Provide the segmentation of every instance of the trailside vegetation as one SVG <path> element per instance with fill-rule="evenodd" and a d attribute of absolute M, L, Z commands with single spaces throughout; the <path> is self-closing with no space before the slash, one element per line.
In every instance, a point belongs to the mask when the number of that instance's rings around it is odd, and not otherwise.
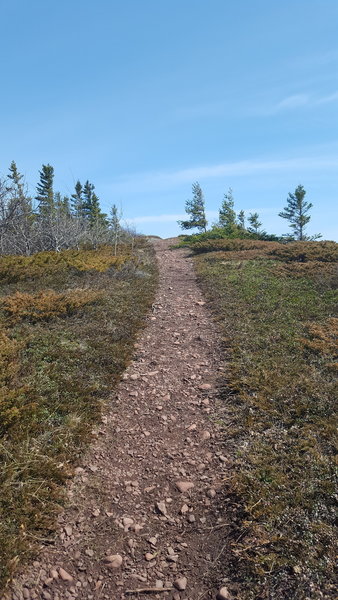
<path fill-rule="evenodd" d="M 337 274 L 338 244 L 331 242 L 297 242 L 285 244 L 255 240 L 210 240 L 191 246 L 196 253 L 196 269 L 203 288 L 210 301 L 224 335 L 223 342 L 227 366 L 220 383 L 224 414 L 224 442 L 230 468 L 224 482 L 224 496 L 234 516 L 224 530 L 227 541 L 222 561 L 228 579 L 227 587 L 244 600 L 262 598 L 303 600 L 307 598 L 333 598 L 335 594 L 335 560 L 337 552 L 337 532 L 334 525 L 336 482 L 335 478 L 336 412 L 335 404 L 338 361 L 337 337 L 338 329 L 338 279 Z"/>
<path fill-rule="evenodd" d="M 42 165 L 34 199 L 30 196 L 22 174 L 18 170 L 16 163 L 12 161 L 7 176 L 0 178 L 0 254 L 32 255 L 36 252 L 49 251 L 59 251 L 70 248 L 98 247 L 103 244 L 112 244 L 115 248 L 125 237 L 130 237 L 131 233 L 121 226 L 121 214 L 116 212 L 113 221 L 101 210 L 99 199 L 95 192 L 95 186 L 88 179 L 83 185 L 80 181 L 76 182 L 74 192 L 69 197 L 54 189 L 54 169 L 50 164 Z"/>
<path fill-rule="evenodd" d="M 190 216 L 189 220 L 178 221 L 178 223 L 182 229 L 190 229 L 197 228 L 197 230 L 201 232 L 205 232 L 207 227 L 207 223 L 205 211 L 205 204 L 203 192 L 198 182 L 195 182 L 192 186 L 192 192 L 193 196 L 192 199 L 188 199 L 186 202 L 185 209 L 186 213 Z"/>
<path fill-rule="evenodd" d="M 177 221 L 182 230 L 197 229 L 198 233 L 181 237 L 180 246 L 189 245 L 205 239 L 226 239 L 231 238 L 256 239 L 274 241 L 312 241 L 322 238 L 321 233 L 313 236 L 306 236 L 304 231 L 311 218 L 309 212 L 313 205 L 305 200 L 306 191 L 302 185 L 298 185 L 294 193 L 289 193 L 287 200 L 287 206 L 278 215 L 289 221 L 293 234 L 285 234 L 281 236 L 269 234 L 263 229 L 258 212 L 249 213 L 247 220 L 250 225 L 246 226 L 246 217 L 245 212 L 242 208 L 236 215 L 234 197 L 232 188 L 225 194 L 220 208 L 218 221 L 213 224 L 208 231 L 205 215 L 205 205 L 204 196 L 200 186 L 197 182 L 193 187 L 193 199 L 186 202 L 186 212 L 191 215 L 190 221 Z"/>
<path fill-rule="evenodd" d="M 17 566 L 33 554 L 42 538 L 47 539 L 54 531 L 55 519 L 65 499 L 64 482 L 70 477 L 110 400 L 122 371 L 130 358 L 136 334 L 142 324 L 153 299 L 157 276 L 152 247 L 141 237 L 115 247 L 103 246 L 93 250 L 68 250 L 42 252 L 29 256 L 5 256 L 0 263 L 0 589 L 4 586 Z"/>

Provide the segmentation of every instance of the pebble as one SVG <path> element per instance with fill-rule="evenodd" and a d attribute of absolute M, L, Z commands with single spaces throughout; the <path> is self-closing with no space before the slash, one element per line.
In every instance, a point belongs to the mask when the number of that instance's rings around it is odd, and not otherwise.
<path fill-rule="evenodd" d="M 205 430 L 204 432 L 203 430 L 201 437 L 202 441 L 206 441 L 206 440 L 210 439 L 211 435 L 209 431 Z"/>
<path fill-rule="evenodd" d="M 110 555 L 104 558 L 103 561 L 106 565 L 109 568 L 113 568 L 113 569 L 121 567 L 123 560 L 122 556 L 118 554 L 114 554 L 116 555 Z"/>
<path fill-rule="evenodd" d="M 183 591 L 186 589 L 187 585 L 187 578 L 185 577 L 180 577 L 174 581 L 174 585 L 179 591 Z"/>
<path fill-rule="evenodd" d="M 200 384 L 199 387 L 200 390 L 204 390 L 204 391 L 212 389 L 212 385 L 207 383 L 202 383 L 204 384 Z"/>
<path fill-rule="evenodd" d="M 231 600 L 232 598 L 232 597 L 227 587 L 223 586 L 219 591 L 217 594 L 216 599 L 219 600 Z"/>
<path fill-rule="evenodd" d="M 176 484 L 177 489 L 182 493 L 184 493 L 190 490 L 190 489 L 194 487 L 194 483 L 190 482 L 182 481 L 177 481 Z"/>
<path fill-rule="evenodd" d="M 73 581 L 73 577 L 65 570 L 61 567 L 59 569 L 59 574 L 62 580 L 64 581 L 71 582 Z"/>

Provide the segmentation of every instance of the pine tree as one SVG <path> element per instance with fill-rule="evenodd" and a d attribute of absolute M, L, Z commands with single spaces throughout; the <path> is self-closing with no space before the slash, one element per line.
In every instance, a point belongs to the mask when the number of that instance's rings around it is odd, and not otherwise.
<path fill-rule="evenodd" d="M 289 227 L 293 230 L 296 239 L 301 241 L 308 239 L 304 234 L 304 229 L 311 218 L 308 213 L 313 205 L 305 201 L 306 191 L 302 185 L 298 185 L 295 190 L 294 194 L 290 193 L 288 195 L 286 208 L 278 214 L 279 216 L 289 221 L 290 223 Z M 322 236 L 318 235 L 310 239 L 315 239 Z"/>
<path fill-rule="evenodd" d="M 234 202 L 233 193 L 231 188 L 229 188 L 228 193 L 224 195 L 224 199 L 221 207 L 219 211 L 219 225 L 230 233 L 233 231 L 236 225 L 236 214 L 234 208 Z"/>
<path fill-rule="evenodd" d="M 250 233 L 259 234 L 259 231 L 262 224 L 263 223 L 259 221 L 259 215 L 256 211 L 255 213 L 250 213 L 248 220 L 251 226 L 247 229 Z"/>
<path fill-rule="evenodd" d="M 117 206 L 113 203 L 110 213 L 109 226 L 112 234 L 114 246 L 114 254 L 116 257 L 117 251 L 117 247 L 121 232 L 121 227 L 120 220 L 122 215 L 120 210 L 120 212 L 119 213 Z"/>
<path fill-rule="evenodd" d="M 50 216 L 54 209 L 54 196 L 53 187 L 54 173 L 54 169 L 51 165 L 47 164 L 48 165 L 42 165 L 42 169 L 40 172 L 40 181 L 37 185 L 37 192 L 36 199 L 39 203 L 39 212 L 40 216 L 45 217 Z"/>
<path fill-rule="evenodd" d="M 83 202 L 84 204 L 83 197 L 83 189 L 82 185 L 79 180 L 76 183 L 75 187 L 75 191 L 71 196 L 71 205 L 72 213 L 73 213 L 75 217 L 80 218 L 84 216 L 83 213 Z"/>
<path fill-rule="evenodd" d="M 204 196 L 201 188 L 198 182 L 195 182 L 192 186 L 193 198 L 186 201 L 185 212 L 190 216 L 190 220 L 182 221 L 177 221 L 181 228 L 186 230 L 188 229 L 197 228 L 201 232 L 206 231 L 207 223 L 205 212 L 205 205 Z"/>
<path fill-rule="evenodd" d="M 12 196 L 11 201 L 11 205 L 17 216 L 22 215 L 27 216 L 32 214 L 32 202 L 31 198 L 26 195 L 25 190 L 25 186 L 23 180 L 23 175 L 19 173 L 15 161 L 12 161 L 9 170 L 8 178 L 10 181 L 10 191 Z"/>
<path fill-rule="evenodd" d="M 241 230 L 245 230 L 245 214 L 244 210 L 242 210 L 238 213 L 237 222 L 238 220 L 238 225 Z"/>

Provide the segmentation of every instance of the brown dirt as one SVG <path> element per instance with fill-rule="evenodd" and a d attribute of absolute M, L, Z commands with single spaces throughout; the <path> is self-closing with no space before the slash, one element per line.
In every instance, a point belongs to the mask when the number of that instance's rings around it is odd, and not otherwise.
<path fill-rule="evenodd" d="M 38 559 L 24 572 L 18 575 L 4 598 L 14 600 L 41 598 L 45 600 L 84 599 L 119 599 L 144 597 L 142 593 L 129 594 L 130 590 L 162 586 L 173 590 L 147 593 L 147 597 L 171 600 L 199 600 L 215 597 L 222 580 L 216 567 L 226 550 L 227 516 L 219 500 L 229 464 L 223 455 L 221 433 L 216 425 L 217 405 L 217 380 L 222 369 L 217 331 L 207 310 L 186 250 L 169 251 L 169 241 L 154 241 L 160 267 L 160 286 L 147 326 L 135 348 L 135 355 L 97 432 L 95 441 L 85 456 L 69 488 L 69 504 L 59 518 L 59 532 L 53 543 L 43 545 Z M 114 568 L 106 557 L 119 554 L 123 561 L 121 566 Z M 187 491 L 178 491 L 177 482 L 190 482 L 194 485 Z M 186 577 L 186 589 L 178 591 L 179 581 L 184 585 Z"/>

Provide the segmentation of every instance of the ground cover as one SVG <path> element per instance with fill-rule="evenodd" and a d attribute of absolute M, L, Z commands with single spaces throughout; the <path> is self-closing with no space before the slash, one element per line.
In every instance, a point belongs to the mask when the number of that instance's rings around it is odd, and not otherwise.
<path fill-rule="evenodd" d="M 106 403 L 113 398 L 114 389 L 131 353 L 136 334 L 152 301 L 157 278 L 152 249 L 140 238 L 133 249 L 127 245 L 120 247 L 118 256 L 114 257 L 112 248 L 106 247 L 93 251 L 44 252 L 28 257 L 3 257 L 0 266 L 0 538 L 0 587 L 6 582 L 19 562 L 25 560 L 54 529 L 56 516 L 64 500 L 64 483 L 71 474 L 101 415 Z"/>
<path fill-rule="evenodd" d="M 260 242 L 262 249 L 242 240 L 200 242 L 197 249 L 196 266 L 202 286 L 210 300 L 224 335 L 223 343 L 230 365 L 220 384 L 227 415 L 223 424 L 228 455 L 233 457 L 235 466 L 232 476 L 226 483 L 230 497 L 238 508 L 229 542 L 229 553 L 224 565 L 230 580 L 239 581 L 241 588 L 240 597 L 245 599 L 314 598 L 331 598 L 334 594 L 334 566 L 337 539 L 334 527 L 334 504 L 335 482 L 334 462 L 336 437 L 335 418 L 338 320 L 337 315 L 337 244 L 318 242 L 287 244 Z"/>

